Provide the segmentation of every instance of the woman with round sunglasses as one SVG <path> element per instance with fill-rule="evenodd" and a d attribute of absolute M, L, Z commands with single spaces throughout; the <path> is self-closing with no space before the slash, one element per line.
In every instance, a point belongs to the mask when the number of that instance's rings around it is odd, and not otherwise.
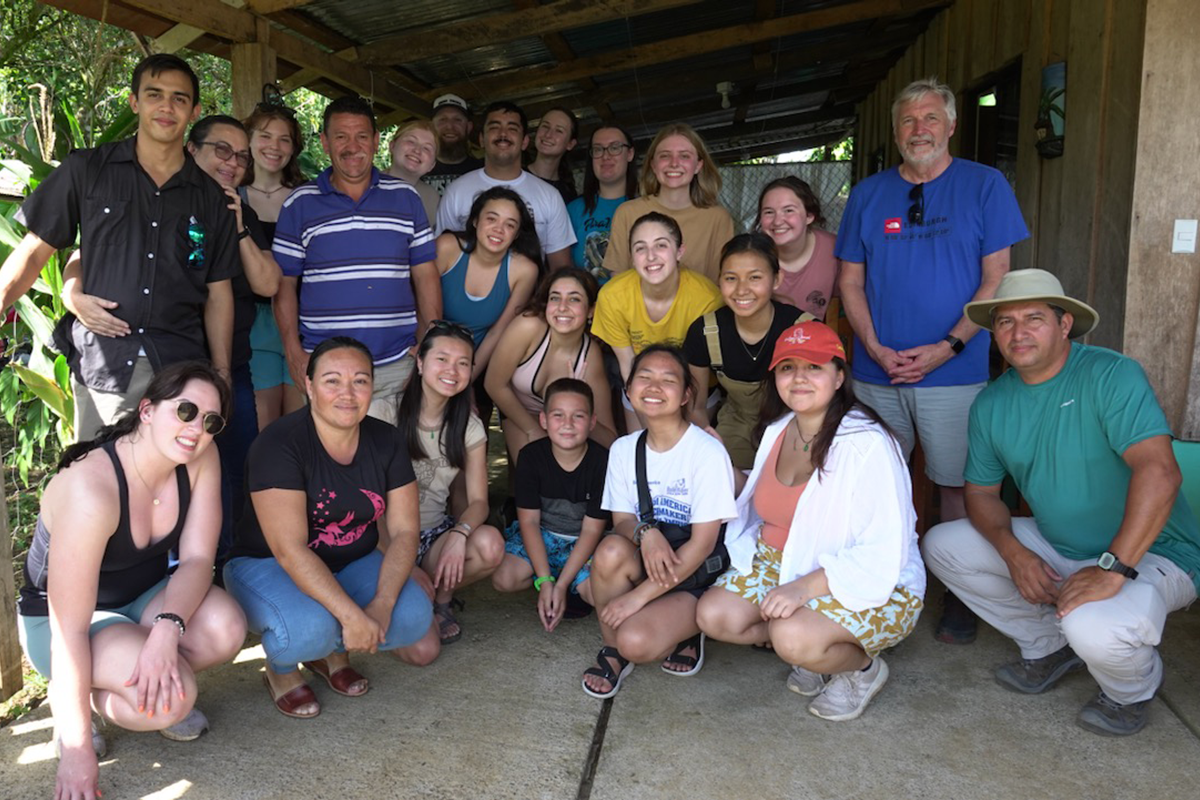
<path fill-rule="evenodd" d="M 604 267 L 614 276 L 633 267 L 629 239 L 634 223 L 648 213 L 660 213 L 671 217 L 678 223 L 688 247 L 686 267 L 715 282 L 718 272 L 721 247 L 734 235 L 733 219 L 719 201 L 722 180 L 702 138 L 692 127 L 684 123 L 673 123 L 661 129 L 651 143 L 641 169 L 641 196 L 623 203 L 614 214 Z"/>
<path fill-rule="evenodd" d="M 487 437 L 483 424 L 472 410 L 470 393 L 474 339 L 471 331 L 460 324 L 436 319 L 421 340 L 416 357 L 416 375 L 399 402 L 397 425 L 413 464 L 419 489 L 420 539 L 417 562 L 432 583 L 434 613 L 441 645 L 459 641 L 463 631 L 454 613 L 454 592 L 494 573 L 504 556 L 504 540 L 498 529 L 486 523 L 489 513 L 487 467 Z M 465 486 L 465 507 L 455 515 L 451 498 L 451 487 L 459 478 Z"/>
<path fill-rule="evenodd" d="M 226 586 L 246 611 L 249 629 L 260 635 L 266 656 L 265 683 L 275 708 L 287 717 L 312 718 L 321 712 L 320 702 L 299 671 L 299 665 L 321 678 L 335 694 L 358 698 L 369 691 L 369 680 L 351 665 L 349 652 L 389 652 L 410 665 L 430 664 L 440 652 L 428 597 L 414 570 L 418 539 L 417 484 L 404 443 L 395 427 L 367 415 L 373 393 L 373 360 L 366 346 L 350 337 L 331 337 L 314 348 L 306 371 L 307 406 L 282 418 L 262 432 L 252 447 L 247 467 L 251 503 L 238 528 L 238 538 L 224 571 Z"/>
<path fill-rule="evenodd" d="M 561 267 L 547 276 L 523 311 L 504 331 L 487 371 L 485 386 L 501 413 L 501 423 L 511 464 L 515 468 L 519 452 L 529 443 L 546 435 L 538 416 L 544 409 L 543 392 L 558 378 L 573 378 L 587 382 L 593 391 L 596 426 L 590 437 L 607 447 L 616 438 L 610 388 L 601 352 L 588 330 L 598 291 L 595 279 L 586 271 L 573 267 Z"/>
<path fill-rule="evenodd" d="M 107 748 L 91 718 L 92 709 L 104 720 L 133 731 L 157 731 L 174 740 L 196 739 L 207 727 L 205 716 L 194 707 L 198 690 L 194 673 L 231 660 L 244 643 L 246 624 L 240 607 L 211 582 L 220 524 L 220 467 L 212 437 L 222 429 L 231 404 L 227 384 L 206 362 L 180 362 L 158 371 L 135 409 L 94 438 L 68 447 L 43 495 L 37 525 L 24 568 L 19 617 L 21 645 L 34 668 L 49 679 L 59 761 L 56 794 L 65 797 L 98 797 L 98 759 Z M 178 550 L 178 568 L 168 574 L 168 553 Z"/>
<path fill-rule="evenodd" d="M 292 190 L 305 181 L 298 159 L 304 148 L 303 136 L 293 110 L 286 106 L 274 86 L 264 87 L 264 99 L 244 121 L 252 160 L 239 191 L 242 201 L 256 213 L 269 248 L 283 203 Z M 264 429 L 282 415 L 294 411 L 304 405 L 303 387 L 296 387 L 291 378 L 273 312 L 271 297 L 257 292 L 254 322 L 249 334 L 252 351 L 251 368 L 259 430 Z"/>
<path fill-rule="evenodd" d="M 847 370 L 844 347 L 834 330 L 814 319 L 786 329 L 774 347 L 770 374 L 763 382 L 762 434 L 753 469 L 737 501 L 737 517 L 725 531 L 731 567 L 699 601 L 697 619 L 701 630 L 714 639 L 741 644 L 768 645 L 793 668 L 786 682 L 789 690 L 811 699 L 807 711 L 830 722 L 856 719 L 888 680 L 889 669 L 879 654 L 910 635 L 922 610 L 926 575 L 917 541 L 909 472 L 897 440 L 875 411 L 855 398 Z"/>

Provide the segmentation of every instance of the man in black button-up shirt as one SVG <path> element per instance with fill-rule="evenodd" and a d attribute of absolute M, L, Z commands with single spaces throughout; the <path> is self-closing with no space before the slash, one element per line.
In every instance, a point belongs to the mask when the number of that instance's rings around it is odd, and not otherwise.
<path fill-rule="evenodd" d="M 130 104 L 140 120 L 135 138 L 73 153 L 24 202 L 19 217 L 29 231 L 0 269 L 0 310 L 29 289 L 53 252 L 73 245 L 78 231 L 82 250 L 84 292 L 117 303 L 110 313 L 127 322 L 131 335 L 113 338 L 95 335 L 70 315 L 61 323 L 55 337 L 71 364 L 76 392 L 76 434 L 79 439 L 93 438 L 99 427 L 134 409 L 154 370 L 181 360 L 210 357 L 216 367 L 228 374 L 233 326 L 232 277 L 240 273 L 234 219 L 222 190 L 183 150 L 187 125 L 199 115 L 198 80 L 186 63 L 174 56 L 156 55 L 143 60 L 134 71 Z"/>

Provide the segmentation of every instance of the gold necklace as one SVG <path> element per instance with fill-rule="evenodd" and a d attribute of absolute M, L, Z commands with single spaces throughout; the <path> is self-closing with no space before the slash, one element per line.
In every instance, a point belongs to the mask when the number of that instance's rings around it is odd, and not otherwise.
<path fill-rule="evenodd" d="M 153 490 L 142 474 L 137 461 L 136 450 L 133 442 L 129 440 L 129 445 L 131 456 L 135 469 L 136 474 L 152 496 L 152 502 L 154 506 L 159 506 L 161 501 L 159 497 L 155 496 Z"/>
<path fill-rule="evenodd" d="M 799 420 L 797 417 L 796 426 L 797 434 L 799 441 L 804 443 L 803 452 L 808 452 L 811 444 L 815 439 L 817 433 L 808 439 L 804 438 L 800 428 Z M 793 450 L 798 449 L 798 442 L 794 441 L 793 444 Z"/>

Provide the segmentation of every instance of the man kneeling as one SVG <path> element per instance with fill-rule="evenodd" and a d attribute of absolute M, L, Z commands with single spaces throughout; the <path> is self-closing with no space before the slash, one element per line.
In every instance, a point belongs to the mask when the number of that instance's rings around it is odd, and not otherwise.
<path fill-rule="evenodd" d="M 1163 667 L 1157 651 L 1167 614 L 1196 600 L 1200 557 L 1200 528 L 1185 499 L 1177 493 L 1182 478 L 1172 452 L 1170 428 L 1142 369 L 1134 360 L 1106 349 L 1070 342 L 1094 329 L 1098 319 L 1094 309 L 1064 295 L 1058 279 L 1043 270 L 1029 269 L 1006 274 L 993 300 L 968 303 L 964 309 L 971 320 L 993 331 L 998 347 L 1012 369 L 988 386 L 975 400 L 970 413 L 966 500 L 968 518 L 936 526 L 924 539 L 925 561 L 933 573 L 977 614 L 1019 645 L 1022 659 L 997 669 L 996 680 L 1010 690 L 1033 694 L 1049 690 L 1066 674 L 1086 666 L 1102 690 L 1081 709 L 1076 721 L 1083 728 L 1102 735 L 1133 735 L 1146 725 L 1149 704 L 1162 682 Z M 1014 519 L 999 494 L 1004 475 L 1011 475 L 1035 516 Z"/>

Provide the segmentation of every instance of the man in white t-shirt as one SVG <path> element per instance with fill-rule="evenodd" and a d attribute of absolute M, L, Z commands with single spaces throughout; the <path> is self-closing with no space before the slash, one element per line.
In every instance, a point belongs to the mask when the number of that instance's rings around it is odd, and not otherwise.
<path fill-rule="evenodd" d="M 521 107 L 507 101 L 496 101 L 485 110 L 483 130 L 484 167 L 461 176 L 446 188 L 437 215 L 437 233 L 464 230 L 473 201 L 480 193 L 495 186 L 508 186 L 523 198 L 533 219 L 547 266 L 551 269 L 571 265 L 570 248 L 575 244 L 576 238 L 561 196 L 555 188 L 522 168 L 521 155 L 528 143 L 527 118 Z"/>

